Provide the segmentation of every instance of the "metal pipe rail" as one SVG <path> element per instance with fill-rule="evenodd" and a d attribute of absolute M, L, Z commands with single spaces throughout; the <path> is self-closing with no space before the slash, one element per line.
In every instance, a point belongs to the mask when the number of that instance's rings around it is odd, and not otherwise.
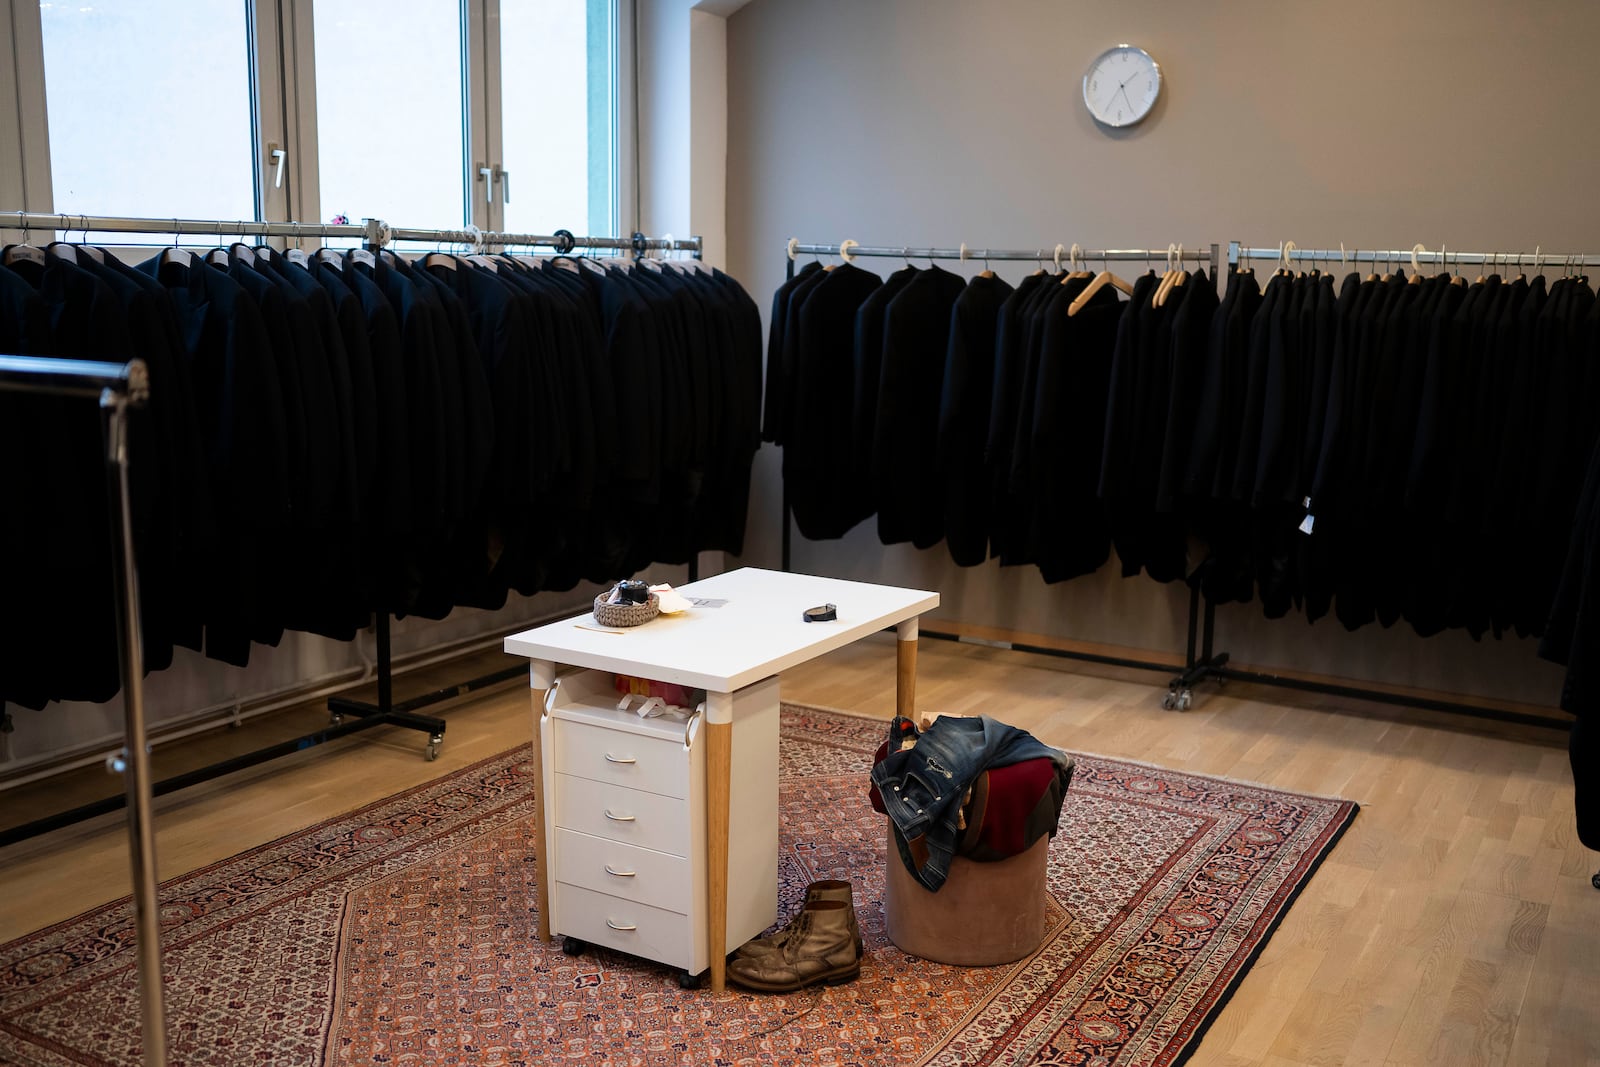
<path fill-rule="evenodd" d="M 837 244 L 806 244 L 792 239 L 786 247 L 791 261 L 798 255 L 862 256 L 869 257 L 961 260 L 1050 261 L 1060 265 L 1063 256 L 1074 253 L 1078 259 L 1104 262 L 1121 261 L 1167 261 L 1168 257 L 1178 258 L 1181 254 L 1175 249 L 1084 249 L 1061 245 L 1039 249 L 1004 249 L 961 247 L 956 248 L 884 246 L 867 246 L 848 241 Z M 1201 244 L 1194 246 L 1184 246 L 1181 252 L 1182 262 L 1212 263 L 1214 244 Z"/>
<path fill-rule="evenodd" d="M 1537 249 L 1532 252 L 1459 252 L 1447 249 L 1429 250 L 1419 245 L 1411 249 L 1312 249 L 1295 247 L 1290 241 L 1279 247 L 1247 247 L 1236 241 L 1228 243 L 1228 262 L 1231 267 L 1250 260 L 1335 263 L 1383 263 L 1404 264 L 1414 259 L 1416 263 L 1463 265 L 1500 265 L 1524 268 L 1600 266 L 1600 253 L 1551 253 Z"/>
<path fill-rule="evenodd" d="M 115 603 L 124 716 L 125 748 L 107 762 L 110 769 L 125 775 L 144 1057 L 145 1064 L 160 1065 L 166 1062 L 166 1036 L 151 791 L 151 775 L 144 704 L 142 634 L 139 622 L 139 599 L 129 504 L 127 410 L 144 405 L 148 396 L 148 371 L 142 360 L 118 363 L 0 355 L 0 390 L 97 399 L 103 415 L 102 428 L 106 462 L 106 489 L 110 506 Z"/>
<path fill-rule="evenodd" d="M 641 252 L 651 250 L 690 251 L 698 257 L 703 252 L 703 239 L 699 236 L 677 239 L 668 236 L 652 238 L 639 233 L 618 237 L 576 236 L 565 230 L 549 235 L 478 230 L 474 227 L 438 229 L 391 227 L 381 219 L 366 219 L 359 223 L 316 223 L 108 216 L 0 210 L 0 226 L 22 230 L 96 231 L 158 235 L 221 237 L 225 235 L 289 238 L 353 238 L 365 241 L 372 248 L 382 248 L 395 241 L 471 245 L 476 248 L 507 246 L 539 246 L 570 250 L 574 248 Z"/>

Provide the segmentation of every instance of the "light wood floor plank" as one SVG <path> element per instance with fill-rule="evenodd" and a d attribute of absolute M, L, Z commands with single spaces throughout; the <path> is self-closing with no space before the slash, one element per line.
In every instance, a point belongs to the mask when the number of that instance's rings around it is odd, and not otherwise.
<path fill-rule="evenodd" d="M 920 643 L 918 710 L 995 716 L 1061 747 L 1356 800 L 1364 809 L 1296 904 L 1190 1062 L 1195 1067 L 1289 1067 L 1330 1064 L 1600 1066 L 1600 896 L 1588 884 L 1600 859 L 1576 842 L 1569 771 L 1558 733 L 1234 683 L 1222 691 L 1203 684 L 1187 714 L 1163 710 L 1166 676 L 931 638 Z M 191 870 L 426 781 L 526 741 L 527 689 L 514 683 L 445 709 L 449 729 L 437 763 L 422 759 L 422 735 L 394 728 L 371 731 L 160 799 L 157 805 L 158 853 L 163 877 Z M 0 940 L 54 923 L 128 892 L 122 816 L 112 815 L 0 851 Z M 881 634 L 784 674 L 783 698 L 887 718 L 895 706 L 894 640 Z M 85 772 L 76 779 L 0 795 L 12 821 L 106 791 L 105 774 Z M 179 745 L 199 764 L 253 743 L 266 726 L 216 732 Z M 445 667 L 402 680 L 401 693 L 447 684 L 477 670 Z M 314 707 L 277 725 L 289 737 L 326 717 Z"/>

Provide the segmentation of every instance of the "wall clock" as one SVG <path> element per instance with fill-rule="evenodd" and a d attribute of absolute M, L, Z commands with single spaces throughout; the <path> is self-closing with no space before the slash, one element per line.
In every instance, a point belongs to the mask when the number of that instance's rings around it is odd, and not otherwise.
<path fill-rule="evenodd" d="M 1109 127 L 1118 128 L 1133 125 L 1145 118 L 1153 108 L 1161 91 L 1162 78 L 1160 66 L 1146 50 L 1127 44 L 1120 44 L 1106 50 L 1093 60 L 1083 77 L 1083 96 L 1086 107 L 1097 122 Z"/>

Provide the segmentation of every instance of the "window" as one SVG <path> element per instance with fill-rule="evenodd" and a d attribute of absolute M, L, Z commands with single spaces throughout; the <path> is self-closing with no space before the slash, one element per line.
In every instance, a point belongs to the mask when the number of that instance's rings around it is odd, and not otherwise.
<path fill-rule="evenodd" d="M 321 218 L 325 221 L 336 215 L 379 218 L 396 225 L 419 228 L 454 228 L 468 222 L 464 137 L 467 121 L 463 98 L 462 47 L 463 22 L 459 0 L 316 0 L 314 7 L 316 120 Z M 401 56 L 393 45 L 400 41 L 420 43 Z"/>
<path fill-rule="evenodd" d="M 10 21 L 0 19 L 0 53 L 17 56 L 0 108 L 15 109 L 21 123 L 0 125 L 0 189 L 9 207 L 48 213 L 319 222 L 374 217 L 405 228 L 455 228 L 469 222 L 486 229 L 615 233 L 622 227 L 617 217 L 618 8 L 631 0 L 324 0 L 294 5 L 257 0 L 40 0 L 35 26 L 31 0 L 15 0 Z M 115 235 L 93 235 L 106 243 L 131 243 Z"/>
<path fill-rule="evenodd" d="M 502 167 L 517 178 L 512 197 L 503 196 L 503 229 L 515 232 L 549 234 L 560 228 L 596 234 L 614 234 L 614 63 L 612 6 L 609 0 L 506 0 L 500 9 Z M 571 62 L 533 61 L 533 57 L 572 57 Z"/>
<path fill-rule="evenodd" d="M 47 0 L 40 4 L 54 212 L 233 219 L 256 217 L 254 122 L 251 104 L 253 66 L 245 0 L 199 3 L 188 0 Z"/>

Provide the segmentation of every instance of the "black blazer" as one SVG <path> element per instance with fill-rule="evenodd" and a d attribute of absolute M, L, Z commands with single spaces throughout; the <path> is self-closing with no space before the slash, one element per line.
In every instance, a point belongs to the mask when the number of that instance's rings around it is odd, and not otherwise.
<path fill-rule="evenodd" d="M 860 519 L 839 487 L 840 474 L 857 462 L 851 447 L 852 394 L 854 374 L 853 341 L 857 312 L 869 295 L 883 283 L 877 275 L 848 263 L 829 271 L 810 290 L 799 313 L 798 357 L 789 382 L 792 408 L 783 461 L 785 483 L 796 524 L 806 538 L 817 540 L 842 537 Z"/>
<path fill-rule="evenodd" d="M 959 566 L 975 566 L 987 559 L 989 531 L 989 485 L 984 459 L 995 371 L 995 360 L 1000 312 L 1015 289 L 997 276 L 979 276 L 972 279 L 952 308 L 939 418 L 938 465 L 944 488 L 944 521 L 947 544 L 953 561 Z"/>
<path fill-rule="evenodd" d="M 936 462 L 938 417 L 944 361 L 953 306 L 966 285 L 961 277 L 935 266 L 918 273 L 888 305 L 884 322 L 882 366 L 879 381 L 872 464 L 880 541 L 887 544 L 909 541 L 919 548 L 930 548 L 943 538 L 943 503 Z"/>

